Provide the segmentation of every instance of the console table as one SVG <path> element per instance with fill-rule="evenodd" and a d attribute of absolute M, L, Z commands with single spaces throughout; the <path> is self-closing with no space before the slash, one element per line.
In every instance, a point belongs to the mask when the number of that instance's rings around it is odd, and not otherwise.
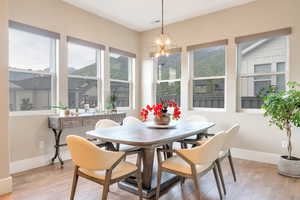
<path fill-rule="evenodd" d="M 58 159 L 61 165 L 62 167 L 64 163 L 60 156 L 60 147 L 65 146 L 67 145 L 65 144 L 61 144 L 60 141 L 63 130 L 67 128 L 89 127 L 94 127 L 97 122 L 102 119 L 110 119 L 115 121 L 121 124 L 123 120 L 126 116 L 126 113 L 101 113 L 91 114 L 83 113 L 85 114 L 80 114 L 77 116 L 66 116 L 52 115 L 48 117 L 48 125 L 54 134 L 55 139 L 55 143 L 54 147 L 55 149 L 55 153 L 52 159 L 51 160 L 52 165 L 56 159 Z"/>

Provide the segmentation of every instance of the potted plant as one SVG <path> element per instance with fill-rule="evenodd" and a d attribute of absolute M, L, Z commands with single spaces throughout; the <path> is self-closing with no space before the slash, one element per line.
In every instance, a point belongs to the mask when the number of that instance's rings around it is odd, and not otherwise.
<path fill-rule="evenodd" d="M 63 116 L 69 116 L 70 115 L 70 111 L 68 107 L 69 106 L 62 105 L 58 105 L 60 106 L 53 106 L 53 108 L 59 109 L 60 113 L 59 114 Z"/>
<path fill-rule="evenodd" d="M 170 123 L 170 119 L 171 115 L 168 112 L 168 108 L 174 108 L 173 113 L 172 115 L 173 119 L 178 120 L 180 117 L 181 112 L 180 109 L 174 101 L 168 100 L 162 100 L 161 98 L 161 103 L 153 105 L 154 106 L 147 105 L 146 108 L 143 108 L 140 114 L 142 121 L 146 121 L 148 118 L 149 112 L 152 112 L 153 110 L 154 117 L 155 115 L 154 121 L 156 124 L 161 125 L 167 125 Z"/>
<path fill-rule="evenodd" d="M 271 87 L 268 93 L 263 98 L 263 103 L 262 108 L 265 112 L 263 116 L 268 117 L 270 124 L 274 124 L 280 129 L 285 131 L 287 135 L 288 139 L 288 146 L 287 144 L 288 155 L 281 156 L 279 161 L 278 168 L 280 174 L 292 177 L 300 177 L 300 159 L 296 157 L 292 156 L 292 145 L 291 141 L 292 131 L 292 127 L 300 127 L 300 91 L 296 89 L 299 88 L 300 84 L 296 82 L 288 82 L 288 90 L 279 92 L 273 87 Z"/>
<path fill-rule="evenodd" d="M 117 111 L 116 103 L 117 103 L 118 98 L 115 94 L 115 92 L 113 92 L 113 94 L 109 97 L 109 101 L 107 102 L 109 102 L 107 106 L 106 105 L 106 109 L 110 110 L 112 113 L 116 113 Z"/>

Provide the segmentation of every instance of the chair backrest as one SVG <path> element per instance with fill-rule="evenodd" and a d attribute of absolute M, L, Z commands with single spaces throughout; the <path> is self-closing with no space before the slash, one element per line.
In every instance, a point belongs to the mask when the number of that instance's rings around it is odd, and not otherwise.
<path fill-rule="evenodd" d="M 106 170 L 110 168 L 124 153 L 120 152 L 111 152 L 105 151 L 101 149 L 91 142 L 81 137 L 73 135 L 70 135 L 66 137 L 68 148 L 71 154 L 72 159 L 75 164 L 76 165 L 82 168 L 93 170 Z"/>
<path fill-rule="evenodd" d="M 206 117 L 199 115 L 190 115 L 192 116 L 188 116 L 184 119 L 188 121 L 199 122 L 208 122 L 208 119 Z"/>
<path fill-rule="evenodd" d="M 232 143 L 234 138 L 237 134 L 239 132 L 239 128 L 240 128 L 239 124 L 236 124 L 234 125 L 229 129 L 225 132 L 224 137 L 224 145 L 222 149 L 222 151 L 226 151 L 226 152 L 232 147 Z"/>
<path fill-rule="evenodd" d="M 200 146 L 190 149 L 183 149 L 177 150 L 180 154 L 190 161 L 195 164 L 206 164 L 214 162 L 218 157 L 219 153 L 224 145 L 224 132 L 220 132 L 214 136 L 207 142 Z"/>
<path fill-rule="evenodd" d="M 138 123 L 142 123 L 142 121 L 134 117 L 130 116 L 126 117 L 123 121 L 123 125 L 133 124 Z"/>
<path fill-rule="evenodd" d="M 120 126 L 121 125 L 116 122 L 112 120 L 108 119 L 103 119 L 101 120 L 100 120 L 96 123 L 95 128 L 108 128 L 116 126 Z"/>

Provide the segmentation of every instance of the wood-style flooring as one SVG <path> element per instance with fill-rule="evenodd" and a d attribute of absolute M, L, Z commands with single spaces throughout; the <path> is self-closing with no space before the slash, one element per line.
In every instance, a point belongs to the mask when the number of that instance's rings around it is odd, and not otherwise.
<path fill-rule="evenodd" d="M 277 170 L 276 165 L 267 164 L 237 159 L 234 159 L 235 166 L 237 173 L 237 182 L 234 184 L 227 160 L 223 164 L 223 170 L 228 193 L 224 199 L 229 200 L 300 200 L 300 179 L 288 178 L 277 174 Z M 71 161 L 67 161 L 64 168 L 60 169 L 58 165 L 42 167 L 25 172 L 13 175 L 13 193 L 0 197 L 1 200 L 68 200 L 72 181 L 73 169 L 73 165 Z M 99 200 L 101 196 L 102 188 L 98 185 L 84 179 L 79 179 L 79 182 L 75 200 Z M 191 180 L 187 180 L 181 189 L 180 184 L 178 184 L 160 198 L 162 200 L 194 200 L 194 188 Z M 215 200 L 219 199 L 212 173 L 200 178 L 201 200 Z M 137 197 L 125 191 L 119 189 L 116 184 L 111 187 L 108 200 L 125 200 L 138 199 Z"/>

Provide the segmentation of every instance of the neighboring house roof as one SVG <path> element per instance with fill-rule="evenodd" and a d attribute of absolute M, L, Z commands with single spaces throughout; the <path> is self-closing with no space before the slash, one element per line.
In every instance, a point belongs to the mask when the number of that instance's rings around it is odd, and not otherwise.
<path fill-rule="evenodd" d="M 260 40 L 251 44 L 248 46 L 244 47 L 243 51 L 242 49 L 242 54 L 243 56 L 256 49 L 260 47 L 264 44 L 272 40 L 273 39 L 264 39 Z"/>

